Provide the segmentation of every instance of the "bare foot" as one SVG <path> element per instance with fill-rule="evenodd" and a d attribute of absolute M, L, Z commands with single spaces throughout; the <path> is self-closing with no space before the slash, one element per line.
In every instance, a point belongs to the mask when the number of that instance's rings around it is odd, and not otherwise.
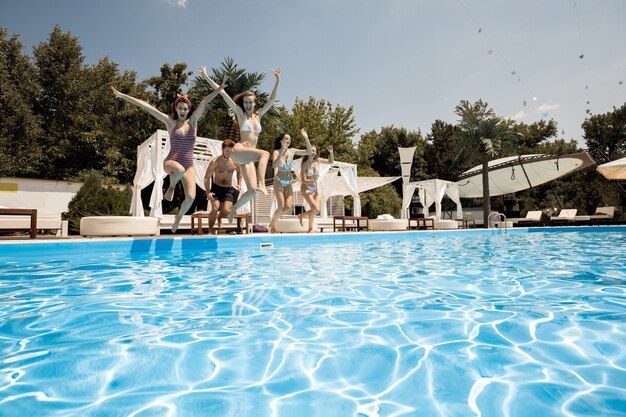
<path fill-rule="evenodd" d="M 301 227 L 305 226 L 303 224 L 303 214 L 305 213 L 301 213 L 297 215 L 297 216 L 299 220 L 300 225 Z"/>
<path fill-rule="evenodd" d="M 170 186 L 167 190 L 164 196 L 165 200 L 170 201 L 174 200 L 173 199 L 175 188 Z"/>
<path fill-rule="evenodd" d="M 316 231 L 312 229 L 310 229 L 309 228 L 308 233 L 316 233 Z"/>
<path fill-rule="evenodd" d="M 266 196 L 268 196 L 269 195 L 264 183 L 260 182 L 259 182 L 258 186 L 258 190 L 259 190 Z"/>

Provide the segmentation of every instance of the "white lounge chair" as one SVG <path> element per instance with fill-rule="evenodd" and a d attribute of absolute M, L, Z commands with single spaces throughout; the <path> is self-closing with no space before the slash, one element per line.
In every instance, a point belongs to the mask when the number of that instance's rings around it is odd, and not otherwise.
<path fill-rule="evenodd" d="M 609 207 L 597 207 L 595 213 L 592 215 L 579 215 L 575 216 L 574 221 L 576 222 L 592 224 L 598 224 L 602 222 L 607 222 L 614 217 L 615 209 L 616 208 L 608 206 Z"/>
<path fill-rule="evenodd" d="M 542 215 L 542 211 L 541 210 L 537 210 L 535 211 L 529 211 L 526 213 L 526 217 L 519 219 L 518 218 L 517 224 L 521 226 L 523 226 L 542 225 L 542 221 L 541 219 Z"/>
<path fill-rule="evenodd" d="M 569 224 L 574 222 L 576 217 L 577 211 L 577 209 L 561 209 L 561 210 L 558 216 L 555 216 L 551 217 L 551 222 L 553 225 L 562 223 L 565 224 Z"/>
<path fill-rule="evenodd" d="M 36 226 L 34 231 L 31 230 L 31 238 L 35 238 L 37 230 L 51 230 L 56 231 L 56 237 L 68 237 L 68 221 L 61 218 L 61 213 L 44 212 L 36 210 Z M 9 230 L 30 230 L 31 228 L 31 215 L 19 214 L 21 215 L 9 214 L 16 209 L 3 208 L 0 211 L 0 229 Z M 17 209 L 19 211 L 28 211 L 30 210 Z"/>
<path fill-rule="evenodd" d="M 595 214 L 591 215 L 590 218 L 591 224 L 596 223 L 607 222 L 614 218 L 615 212 L 615 207 L 611 206 L 604 207 L 597 207 Z"/>

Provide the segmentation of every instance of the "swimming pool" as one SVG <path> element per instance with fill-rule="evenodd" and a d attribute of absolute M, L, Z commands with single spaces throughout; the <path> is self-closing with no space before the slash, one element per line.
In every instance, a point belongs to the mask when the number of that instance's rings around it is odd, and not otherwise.
<path fill-rule="evenodd" d="M 259 247 L 265 240 L 222 240 L 209 251 L 195 246 L 200 240 L 149 243 L 181 250 L 132 250 L 149 244 L 130 242 L 131 250 L 109 250 L 108 243 L 97 243 L 103 250 L 64 250 L 61 244 L 41 260 L 34 256 L 16 257 L 17 245 L 6 250 L 0 260 L 0 416 L 512 416 L 624 416 L 626 402 L 626 228 L 612 228 L 605 232 L 487 234 L 483 233 L 443 233 L 353 234 L 318 238 L 266 239 L 273 247 Z M 43 246 L 30 245 L 28 254 L 41 254 Z"/>

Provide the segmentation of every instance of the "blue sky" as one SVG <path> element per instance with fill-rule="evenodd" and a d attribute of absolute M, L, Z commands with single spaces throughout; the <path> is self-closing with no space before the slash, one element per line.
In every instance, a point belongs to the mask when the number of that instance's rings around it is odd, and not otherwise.
<path fill-rule="evenodd" d="M 454 107 L 463 99 L 473 101 L 482 98 L 500 115 L 529 123 L 551 118 L 558 122 L 560 136 L 582 142 L 582 124 L 588 108 L 594 114 L 607 112 L 626 103 L 626 1 L 620 0 L 250 0 L 54 0 L 2 1 L 0 25 L 20 37 L 30 55 L 33 45 L 46 40 L 55 23 L 79 38 L 88 64 L 94 63 L 106 55 L 123 70 L 137 70 L 139 80 L 158 74 L 162 63 L 186 62 L 194 72 L 201 66 L 218 67 L 225 57 L 232 57 L 241 68 L 268 74 L 263 89 L 271 91 L 273 80 L 270 69 L 279 66 L 283 74 L 278 100 L 290 108 L 296 97 L 325 99 L 336 105 L 353 106 L 360 134 L 391 125 L 428 133 L 435 119 L 455 123 Z"/>

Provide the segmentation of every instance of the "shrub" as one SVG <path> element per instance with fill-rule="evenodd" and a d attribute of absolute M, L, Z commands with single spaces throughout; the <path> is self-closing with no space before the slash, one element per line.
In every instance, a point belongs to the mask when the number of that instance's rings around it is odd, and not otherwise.
<path fill-rule="evenodd" d="M 103 177 L 98 171 L 92 171 L 85 176 L 83 185 L 68 205 L 68 212 L 64 213 L 64 218 L 68 220 L 69 224 L 69 230 L 71 234 L 78 234 L 80 227 L 80 218 L 87 216 L 128 216 L 132 198 L 132 190 L 128 185 L 123 191 L 111 186 L 105 186 Z"/>

